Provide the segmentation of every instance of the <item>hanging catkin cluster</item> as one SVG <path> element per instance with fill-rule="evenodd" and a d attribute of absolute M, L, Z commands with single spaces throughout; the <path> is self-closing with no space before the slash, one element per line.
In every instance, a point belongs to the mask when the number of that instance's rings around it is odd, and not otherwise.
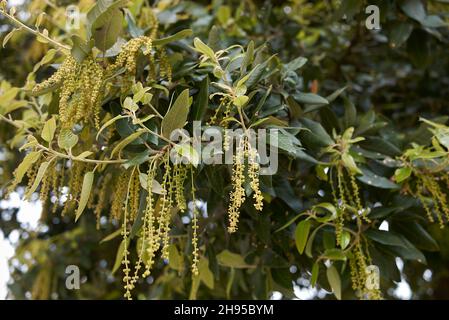
<path fill-rule="evenodd" d="M 145 47 L 144 51 L 143 51 L 145 55 L 150 55 L 152 48 L 152 38 L 145 36 L 141 36 L 130 40 L 122 46 L 121 50 L 116 59 L 114 63 L 109 65 L 106 71 L 108 74 L 112 74 L 116 70 L 123 67 L 125 68 L 127 76 L 133 78 L 135 77 L 137 62 L 138 54 L 141 48 Z"/>
<path fill-rule="evenodd" d="M 368 211 L 364 209 L 362 204 L 358 185 L 354 174 L 345 169 L 343 165 L 336 165 L 336 179 L 337 185 L 336 189 L 331 179 L 330 185 L 331 185 L 334 201 L 339 210 L 337 210 L 336 227 L 336 233 L 337 245 L 340 245 L 340 240 L 344 225 L 346 219 L 350 220 L 355 213 L 357 221 L 361 222 L 362 220 L 369 222 L 367 215 Z"/>
<path fill-rule="evenodd" d="M 245 177 L 245 171 L 247 168 L 250 185 L 253 192 L 254 206 L 258 211 L 262 211 L 263 207 L 263 198 L 259 186 L 259 164 L 257 160 L 257 152 L 250 144 L 247 136 L 245 135 L 238 140 L 238 144 L 236 148 L 236 153 L 233 159 L 232 186 L 233 188 L 230 194 L 230 203 L 228 209 L 229 223 L 228 230 L 231 234 L 237 231 L 240 212 L 240 209 L 246 198 L 245 189 L 246 178 Z"/>
<path fill-rule="evenodd" d="M 446 184 L 446 187 L 449 187 L 449 183 L 447 175 L 444 172 L 441 178 L 434 175 L 426 173 L 422 173 L 417 170 L 414 170 L 414 175 L 417 179 L 415 188 L 416 190 L 412 191 L 411 187 L 406 188 L 410 193 L 419 199 L 426 212 L 428 220 L 432 223 L 434 223 L 436 218 L 441 228 L 443 228 L 445 223 L 449 221 L 449 209 L 447 201 L 447 195 L 443 192 L 443 188 L 442 184 Z"/>
<path fill-rule="evenodd" d="M 148 190 L 143 216 L 143 222 L 137 247 L 138 259 L 134 266 L 134 273 L 131 267 L 130 254 L 127 247 L 125 248 L 122 263 L 123 264 L 125 297 L 131 300 L 131 292 L 140 276 L 148 278 L 155 262 L 156 255 L 159 250 L 162 259 L 169 259 L 170 233 L 172 216 L 178 209 L 182 211 L 187 208 L 184 192 L 184 186 L 187 175 L 188 167 L 178 164 L 171 164 L 168 151 L 165 155 L 150 162 L 146 177 L 146 183 Z M 118 182 L 118 186 L 115 197 L 123 199 L 124 206 L 121 211 L 123 212 L 123 243 L 129 244 L 130 233 L 129 229 L 136 219 L 139 205 L 140 186 L 138 169 L 134 168 L 132 172 L 122 174 Z M 192 270 L 195 275 L 198 271 L 199 254 L 198 243 L 198 212 L 196 207 L 195 190 L 193 183 L 193 171 L 192 173 L 192 202 L 193 208 L 191 212 L 192 220 L 192 246 L 193 250 L 192 265 Z M 157 177 L 158 167 L 162 168 L 162 181 L 161 186 L 162 192 L 157 199 L 152 189 Z"/>
<path fill-rule="evenodd" d="M 102 90 L 104 75 L 103 67 L 92 57 L 87 58 L 81 63 L 76 62 L 72 56 L 67 56 L 57 71 L 48 79 L 34 87 L 33 91 L 37 93 L 55 86 L 61 86 L 61 90 L 59 102 L 59 117 L 63 128 L 71 128 L 75 124 L 79 122 L 89 122 L 92 118 L 97 129 L 100 121 L 99 115 L 102 101 Z"/>
<path fill-rule="evenodd" d="M 368 254 L 368 250 L 366 250 L 366 255 L 359 240 L 351 251 L 351 254 L 349 260 L 350 272 L 353 290 L 355 291 L 358 297 L 362 299 L 373 300 L 379 300 L 383 298 L 379 289 L 379 283 L 374 283 L 370 280 L 379 281 L 379 280 L 375 274 L 376 279 L 371 279 L 367 278 L 370 276 L 368 266 L 372 264 L 370 256 Z"/>

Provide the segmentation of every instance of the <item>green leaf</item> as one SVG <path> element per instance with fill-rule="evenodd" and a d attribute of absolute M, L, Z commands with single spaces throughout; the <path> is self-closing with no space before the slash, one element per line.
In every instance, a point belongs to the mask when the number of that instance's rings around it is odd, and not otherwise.
<path fill-rule="evenodd" d="M 13 181 L 17 184 L 21 182 L 24 176 L 34 163 L 38 161 L 41 155 L 41 151 L 34 151 L 29 153 L 25 156 L 23 160 L 14 172 L 15 181 Z"/>
<path fill-rule="evenodd" d="M 44 176 L 47 169 L 50 163 L 46 161 L 41 164 L 39 168 L 34 181 L 31 187 L 30 187 L 25 195 L 25 199 L 30 199 L 31 195 L 35 192 L 39 185 L 41 181 Z"/>
<path fill-rule="evenodd" d="M 335 296 L 338 300 L 341 300 L 341 281 L 340 276 L 336 268 L 332 265 L 330 265 L 327 269 L 326 273 L 329 284 L 332 289 Z"/>
<path fill-rule="evenodd" d="M 402 222 L 394 225 L 394 230 L 401 233 L 403 235 L 418 248 L 426 251 L 435 252 L 440 250 L 438 243 L 436 241 L 427 231 L 422 225 L 415 221 L 408 222 L 404 221 L 400 221 Z"/>
<path fill-rule="evenodd" d="M 270 62 L 275 56 L 276 55 L 273 55 L 270 57 L 262 63 L 257 65 L 251 70 L 250 75 L 247 81 L 246 80 L 246 85 L 247 89 L 251 89 L 254 86 L 259 83 L 264 76 L 265 73 L 267 69 L 267 67 Z"/>
<path fill-rule="evenodd" d="M 353 157 L 348 153 L 343 153 L 341 158 L 343 163 L 346 168 L 350 170 L 353 174 L 362 174 L 362 173 L 356 164 Z"/>
<path fill-rule="evenodd" d="M 398 246 L 405 247 L 405 244 L 402 238 L 397 235 L 389 231 L 386 231 L 369 229 L 365 231 L 365 236 L 366 236 L 372 240 L 380 243 L 385 245 L 394 246 Z"/>
<path fill-rule="evenodd" d="M 327 259 L 334 260 L 341 260 L 343 261 L 347 259 L 347 258 L 345 254 L 342 250 L 335 248 L 331 249 L 328 249 L 324 252 L 323 257 Z"/>
<path fill-rule="evenodd" d="M 193 120 L 199 121 L 202 120 L 207 109 L 208 104 L 209 100 L 209 78 L 207 75 L 202 81 L 200 85 L 200 90 L 196 98 L 196 102 L 193 108 Z"/>
<path fill-rule="evenodd" d="M 391 31 L 389 36 L 390 44 L 393 48 L 395 48 L 399 47 L 408 40 L 413 30 L 413 24 L 406 22 L 401 21 L 396 24 L 398 25 L 394 25 Z"/>
<path fill-rule="evenodd" d="M 171 268 L 178 271 L 178 272 L 182 272 L 184 269 L 184 256 L 180 253 L 179 252 L 176 246 L 177 245 L 171 244 L 168 249 L 169 255 L 169 264 L 170 268 Z"/>
<path fill-rule="evenodd" d="M 53 140 L 56 129 L 56 121 L 55 117 L 53 117 L 51 118 L 45 122 L 41 135 L 42 138 L 49 143 Z"/>
<path fill-rule="evenodd" d="M 114 274 L 120 267 L 121 266 L 124 255 L 125 250 L 127 249 L 128 243 L 123 240 L 122 240 L 117 251 L 115 262 L 112 269 L 112 274 Z"/>
<path fill-rule="evenodd" d="M 216 62 L 215 54 L 213 50 L 209 47 L 200 39 L 196 37 L 194 40 L 194 46 L 196 50 L 204 55 L 210 59 L 211 61 Z"/>
<path fill-rule="evenodd" d="M 237 107 L 241 108 L 245 106 L 249 99 L 249 97 L 244 95 L 243 96 L 239 96 L 234 98 L 233 102 Z"/>
<path fill-rule="evenodd" d="M 192 103 L 192 99 L 189 96 L 189 91 L 190 90 L 186 89 L 182 91 L 164 117 L 161 124 L 161 132 L 164 137 L 169 138 L 172 132 L 177 129 L 183 128 L 186 122 L 190 107 Z"/>
<path fill-rule="evenodd" d="M 193 33 L 191 29 L 186 29 L 181 31 L 180 31 L 173 35 L 169 36 L 165 38 L 157 39 L 153 40 L 153 43 L 151 43 L 155 46 L 161 46 L 167 44 L 171 42 L 178 41 L 189 36 Z"/>
<path fill-rule="evenodd" d="M 247 46 L 247 47 L 240 69 L 240 73 L 243 74 L 245 73 L 248 67 L 252 62 L 254 58 L 254 41 L 250 40 Z"/>
<path fill-rule="evenodd" d="M 104 52 L 115 44 L 122 30 L 123 26 L 123 13 L 119 9 L 115 9 L 110 11 L 108 21 L 100 26 L 96 26 L 92 31 L 95 44 L 97 48 Z"/>
<path fill-rule="evenodd" d="M 3 38 L 2 46 L 4 49 L 7 43 L 16 32 L 21 30 L 23 28 L 15 28 L 10 32 Z"/>
<path fill-rule="evenodd" d="M 312 268 L 312 274 L 311 278 L 310 283 L 313 289 L 316 285 L 319 273 L 319 264 L 315 262 Z"/>
<path fill-rule="evenodd" d="M 343 250 L 346 249 L 350 242 L 351 238 L 351 236 L 349 232 L 347 231 L 343 231 L 340 236 L 340 245 Z"/>
<path fill-rule="evenodd" d="M 58 146 L 63 149 L 69 150 L 75 146 L 78 142 L 78 136 L 73 133 L 70 129 L 62 129 L 58 137 Z"/>
<path fill-rule="evenodd" d="M 295 241 L 298 252 L 301 254 L 304 252 L 305 247 L 307 243 L 308 237 L 310 231 L 311 223 L 309 220 L 302 220 L 297 226 L 295 232 Z"/>
<path fill-rule="evenodd" d="M 127 118 L 128 116 L 121 115 L 117 115 L 117 116 L 107 121 L 99 130 L 96 136 L 96 139 L 97 141 L 101 133 L 105 129 L 109 126 L 113 124 L 116 120 Z"/>
<path fill-rule="evenodd" d="M 368 185 L 380 188 L 387 189 L 398 189 L 399 187 L 398 185 L 386 178 L 378 175 L 369 170 L 365 168 L 361 168 L 362 174 L 361 176 L 357 176 L 357 179 L 362 182 Z"/>
<path fill-rule="evenodd" d="M 409 178 L 412 172 L 412 171 L 411 167 L 403 167 L 395 170 L 394 177 L 396 182 L 399 183 L 400 183 Z"/>
<path fill-rule="evenodd" d="M 71 39 L 73 44 L 71 50 L 71 54 L 74 59 L 79 63 L 82 63 L 86 56 L 89 55 L 93 47 L 95 41 L 91 41 L 87 42 L 82 39 L 78 36 L 76 35 L 72 35 Z"/>
<path fill-rule="evenodd" d="M 296 93 L 298 94 L 293 94 L 294 99 L 299 103 L 307 104 L 324 105 L 325 105 L 329 104 L 328 100 L 316 94 L 310 93 Z"/>
<path fill-rule="evenodd" d="M 94 172 L 87 172 L 84 176 L 80 198 L 78 208 L 76 213 L 75 222 L 77 222 L 77 221 L 83 212 L 86 206 L 89 199 L 94 179 Z"/>
<path fill-rule="evenodd" d="M 320 123 L 314 121 L 306 118 L 299 119 L 306 129 L 310 129 L 302 132 L 304 138 L 309 140 L 311 144 L 323 147 L 326 147 L 334 143 L 332 139 Z"/>
<path fill-rule="evenodd" d="M 198 265 L 199 276 L 202 282 L 210 289 L 214 289 L 214 278 L 213 274 L 209 268 L 209 261 L 206 257 L 201 257 L 201 258 Z"/>
<path fill-rule="evenodd" d="M 283 66 L 283 72 L 285 76 L 288 72 L 295 71 L 301 68 L 307 63 L 308 59 L 303 57 L 299 57 L 295 59 L 288 63 Z"/>
<path fill-rule="evenodd" d="M 100 239 L 100 244 L 106 242 L 107 242 L 114 239 L 120 235 L 121 235 L 121 234 L 123 230 L 121 229 L 119 229 L 115 231 L 105 237 L 101 240 Z"/>
<path fill-rule="evenodd" d="M 407 16 L 418 21 L 423 21 L 426 17 L 426 13 L 424 5 L 421 0 L 406 0 L 402 2 L 401 7 L 401 8 Z"/>
<path fill-rule="evenodd" d="M 90 39 L 96 29 L 98 29 L 109 23 L 112 17 L 116 14 L 116 10 L 117 10 L 123 7 L 127 4 L 128 0 L 121 0 L 117 1 L 107 0 L 98 0 L 92 8 L 87 14 L 87 27 L 88 39 Z"/>
<path fill-rule="evenodd" d="M 237 268 L 251 268 L 252 266 L 247 264 L 242 256 L 238 254 L 230 252 L 229 250 L 225 250 L 223 251 L 217 255 L 217 260 L 219 264 L 226 267 Z"/>
<path fill-rule="evenodd" d="M 121 154 L 121 151 L 129 144 L 135 140 L 141 135 L 144 133 L 144 130 L 140 130 L 133 133 L 124 139 L 119 142 L 114 148 L 111 153 L 111 158 L 113 158 L 117 153 L 120 158 Z"/>
<path fill-rule="evenodd" d="M 179 145 L 180 144 L 175 145 L 174 150 L 183 158 L 187 160 L 189 164 L 191 164 L 195 167 L 197 167 L 200 161 L 200 157 L 197 151 L 188 143 L 183 143 L 185 144 Z"/>
<path fill-rule="evenodd" d="M 313 256 L 312 254 L 313 244 L 314 240 L 317 233 L 320 229 L 321 228 L 316 228 L 312 233 L 309 238 L 307 242 L 307 244 L 305 250 L 306 255 L 310 258 L 314 257 Z"/>

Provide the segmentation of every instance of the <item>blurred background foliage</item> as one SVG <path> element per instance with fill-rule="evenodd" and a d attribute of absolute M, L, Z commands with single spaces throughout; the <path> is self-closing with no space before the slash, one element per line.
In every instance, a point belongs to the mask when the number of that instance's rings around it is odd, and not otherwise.
<path fill-rule="evenodd" d="M 396 156 L 406 149 L 410 141 L 427 143 L 432 135 L 419 120 L 419 116 L 445 122 L 448 116 L 449 80 L 448 30 L 449 14 L 449 1 L 393 0 L 260 1 L 252 0 L 226 1 L 137 1 L 137 25 L 145 27 L 147 10 L 151 5 L 158 18 L 162 32 L 170 35 L 188 27 L 205 42 L 213 31 L 223 48 L 236 43 L 246 45 L 250 39 L 259 45 L 266 43 L 267 51 L 287 62 L 301 55 L 309 60 L 300 73 L 291 76 L 292 83 L 310 91 L 326 96 L 346 85 L 345 97 L 315 112 L 314 116 L 330 134 L 335 127 L 341 132 L 345 127 L 345 111 L 350 100 L 361 115 L 358 131 L 368 137 L 364 146 L 369 150 Z M 198 288 L 197 298 L 211 298 L 260 299 L 269 298 L 274 291 L 282 293 L 284 298 L 293 298 L 297 289 L 309 288 L 312 260 L 296 252 L 291 228 L 275 233 L 280 226 L 315 202 L 319 190 L 328 190 L 311 165 L 298 159 L 279 164 L 289 168 L 273 181 L 275 196 L 270 204 L 271 214 L 258 215 L 245 206 L 239 232 L 231 237 L 225 232 L 225 207 L 208 200 L 208 214 L 200 223 L 204 245 L 215 280 L 214 288 L 205 283 Z M 118 228 L 103 221 L 100 231 L 95 230 L 95 215 L 86 213 L 80 223 L 51 212 L 50 203 L 44 203 L 38 228 L 30 229 L 18 220 L 18 209 L 2 199 L 0 229 L 6 239 L 13 231 L 19 234 L 15 255 L 10 262 L 11 278 L 8 297 L 16 299 L 116 299 L 122 296 L 121 276 L 111 274 L 119 239 L 99 244 L 100 240 Z M 393 290 L 402 277 L 410 286 L 413 299 L 449 299 L 449 229 L 431 225 L 420 219 L 423 210 L 415 199 L 409 196 L 391 193 L 382 189 L 364 186 L 364 198 L 373 204 L 380 198 L 395 209 L 387 213 L 378 213 L 376 223 L 387 220 L 391 229 L 405 236 L 425 254 L 427 263 L 404 259 L 402 271 L 398 269 L 395 258 L 401 255 L 376 249 L 371 252 L 378 264 L 383 261 L 381 288 L 387 299 L 397 298 Z M 20 32 L 14 35 L 0 52 L 0 80 L 17 87 L 22 87 L 28 74 L 50 47 L 28 33 Z M 176 270 L 159 261 L 152 277 L 140 284 L 136 290 L 138 298 L 188 298 L 190 293 L 190 276 L 181 267 Z M 50 34 L 65 39 L 66 6 L 76 4 L 85 14 L 94 1 L 34 0 L 18 5 L 19 16 L 31 26 L 42 11 L 47 13 L 43 24 Z M 9 126 L 0 122 L 0 186 L 7 184 L 22 156 L 12 148 L 14 134 Z M 250 262 L 255 255 L 262 258 L 257 269 L 223 268 L 214 257 L 225 249 L 244 254 Z M 82 278 L 81 290 L 67 290 L 65 286 L 65 267 L 72 264 L 80 266 Z M 381 30 L 367 31 L 365 7 L 373 3 L 380 8 Z M 313 291 L 309 298 L 332 298 L 324 290 L 331 291 L 324 281 L 320 281 L 320 290 Z M 13 27 L 0 16 L 0 42 Z M 343 298 L 354 298 L 349 279 L 343 278 Z M 270 107 L 281 113 L 288 107 L 271 100 Z M 417 221 L 425 233 L 418 233 L 410 226 Z M 38 81 L 49 77 L 44 70 L 38 73 Z M 387 174 L 388 169 L 378 167 L 378 171 Z M 217 172 L 215 180 L 222 179 Z M 423 234 L 432 238 L 423 240 Z"/>

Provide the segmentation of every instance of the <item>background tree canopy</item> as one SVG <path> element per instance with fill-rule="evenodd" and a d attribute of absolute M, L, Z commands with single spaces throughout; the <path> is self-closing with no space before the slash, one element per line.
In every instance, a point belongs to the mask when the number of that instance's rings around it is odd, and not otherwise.
<path fill-rule="evenodd" d="M 449 299 L 449 205 L 449 129 L 448 124 L 449 70 L 449 2 L 444 0 L 240 1 L 97 1 L 33 0 L 14 7 L 1 2 L 0 29 L 3 46 L 0 50 L 0 194 L 2 198 L 0 229 L 6 238 L 14 231 L 20 235 L 11 266 L 10 298 L 57 299 L 181 298 L 264 299 L 279 291 L 286 298 L 294 298 L 297 288 L 317 287 L 317 299 L 394 299 L 397 282 L 406 279 L 416 299 Z M 170 151 L 194 160 L 195 152 L 172 141 L 168 133 L 180 127 L 192 133 L 194 120 L 218 129 L 278 128 L 279 169 L 274 176 L 259 175 L 249 146 L 244 143 L 236 151 L 243 161 L 227 165 L 172 165 L 166 160 Z M 39 228 L 27 229 L 7 200 L 14 195 L 43 204 Z M 68 265 L 78 265 L 83 280 L 79 290 L 67 290 L 65 270 Z M 365 24 L 375 11 L 365 12 L 369 5 L 378 6 L 381 30 L 369 30 Z M 66 9 L 73 4 L 80 11 L 80 25 L 70 28 Z M 370 266 L 380 271 L 380 287 L 370 286 Z"/>

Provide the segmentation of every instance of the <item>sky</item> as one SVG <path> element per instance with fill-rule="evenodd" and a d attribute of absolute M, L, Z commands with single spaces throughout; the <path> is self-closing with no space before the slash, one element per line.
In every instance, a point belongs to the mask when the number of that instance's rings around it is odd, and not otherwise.
<path fill-rule="evenodd" d="M 42 210 L 41 204 L 37 201 L 32 202 L 21 200 L 19 194 L 15 192 L 11 194 L 9 200 L 0 200 L 0 211 L 11 208 L 19 208 L 17 218 L 23 228 L 27 230 L 33 230 L 38 227 L 38 223 Z M 8 261 L 14 254 L 14 247 L 16 246 L 19 239 L 19 234 L 17 230 L 10 233 L 8 238 L 6 238 L 0 229 L 0 300 L 5 299 L 7 294 L 7 283 L 10 278 L 8 267 Z"/>

